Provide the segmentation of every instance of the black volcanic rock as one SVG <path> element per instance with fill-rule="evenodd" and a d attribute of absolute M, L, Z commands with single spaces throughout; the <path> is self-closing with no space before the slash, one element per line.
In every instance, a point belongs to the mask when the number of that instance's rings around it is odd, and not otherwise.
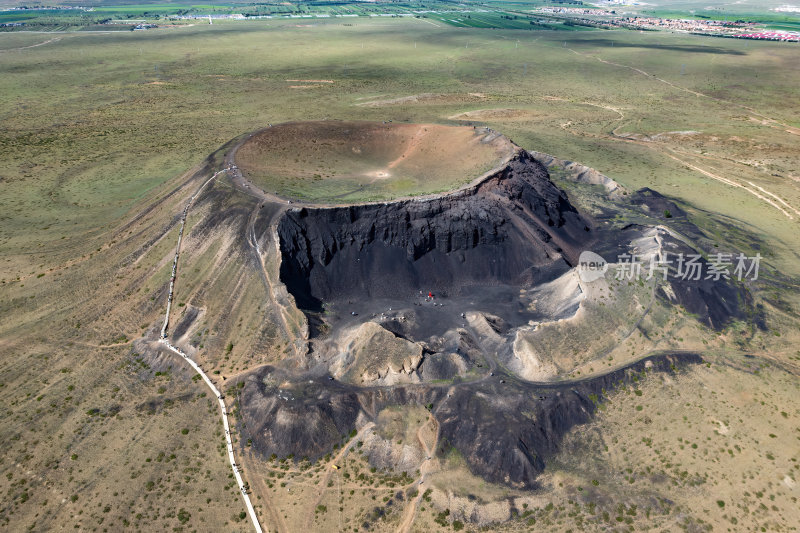
<path fill-rule="evenodd" d="M 654 190 L 647 188 L 643 188 L 636 191 L 631 195 L 629 200 L 632 204 L 642 206 L 652 216 L 659 218 L 686 218 L 686 213 L 676 202 Z"/>
<path fill-rule="evenodd" d="M 277 228 L 282 255 L 281 278 L 302 309 L 318 310 L 322 301 L 353 296 L 380 297 L 425 287 L 456 294 L 464 286 L 482 284 L 529 285 L 575 264 L 578 255 L 592 236 L 590 225 L 570 203 L 565 193 L 552 183 L 544 167 L 525 152 L 519 152 L 504 168 L 475 186 L 436 198 L 328 208 L 304 208 L 287 211 Z"/>
<path fill-rule="evenodd" d="M 726 279 L 713 280 L 712 279 L 673 279 L 669 281 L 675 299 L 661 290 L 657 295 L 663 300 L 669 303 L 681 305 L 687 311 L 696 317 L 698 321 L 718 331 L 722 330 L 735 320 L 747 318 L 753 309 L 752 295 L 742 285 Z M 706 270 L 708 262 L 703 259 L 699 262 Z"/>
<path fill-rule="evenodd" d="M 330 451 L 334 443 L 340 442 L 342 437 L 350 432 L 361 409 L 357 394 L 352 390 L 336 389 L 333 384 L 323 389 L 318 382 L 311 387 L 304 381 L 299 381 L 286 388 L 276 385 L 267 385 L 264 381 L 265 376 L 272 376 L 275 368 L 266 366 L 249 376 L 240 397 L 247 435 L 252 435 L 254 448 L 266 456 L 274 453 L 281 458 L 293 454 L 298 457 L 307 456 L 315 459 Z M 281 382 L 288 383 L 282 373 L 278 372 Z"/>
<path fill-rule="evenodd" d="M 536 477 L 545 470 L 545 459 L 557 454 L 564 435 L 574 426 L 588 422 L 607 394 L 618 387 L 627 385 L 651 372 L 674 373 L 684 366 L 702 362 L 701 356 L 691 353 L 677 353 L 646 358 L 623 368 L 601 376 L 567 384 L 538 385 L 522 382 L 500 384 L 495 381 L 485 381 L 460 387 L 436 409 L 435 414 L 441 425 L 440 439 L 459 450 L 473 473 L 487 480 L 522 488 L 536 488 Z"/>
<path fill-rule="evenodd" d="M 293 455 L 297 458 L 306 457 L 315 460 L 329 452 L 351 432 L 360 413 L 372 417 L 385 407 L 391 405 L 426 404 L 438 401 L 445 395 L 445 388 L 403 387 L 364 389 L 317 377 L 312 379 L 294 378 L 280 369 L 265 365 L 246 377 L 240 396 L 240 401 L 245 429 L 242 433 L 252 440 L 253 448 L 264 456 L 275 454 L 279 457 Z"/>
<path fill-rule="evenodd" d="M 321 378 L 287 380 L 287 375 L 272 367 L 264 367 L 247 377 L 240 399 L 243 406 L 244 436 L 252 438 L 255 449 L 263 455 L 307 457 L 314 461 L 327 453 L 352 430 L 359 415 L 373 420 L 383 408 L 400 405 L 433 405 L 432 411 L 440 426 L 439 454 L 446 454 L 451 446 L 459 451 L 473 473 L 489 481 L 521 488 L 535 488 L 537 476 L 544 471 L 547 459 L 555 455 L 566 432 L 577 425 L 586 423 L 609 392 L 656 372 L 676 373 L 684 366 L 702 362 L 701 357 L 693 353 L 676 353 L 649 357 L 602 376 L 565 384 L 543 385 L 514 380 L 502 384 L 498 378 L 446 387 L 411 385 L 390 387 L 360 388 Z M 285 389 L 264 385 L 267 381 L 284 384 Z"/>

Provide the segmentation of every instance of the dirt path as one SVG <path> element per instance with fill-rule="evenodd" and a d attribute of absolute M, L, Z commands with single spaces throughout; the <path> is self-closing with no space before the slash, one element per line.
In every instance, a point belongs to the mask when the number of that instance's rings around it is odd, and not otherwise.
<path fill-rule="evenodd" d="M 216 387 L 205 372 L 200 368 L 198 364 L 187 356 L 184 352 L 170 344 L 167 340 L 162 338 L 159 342 L 164 345 L 167 349 L 180 356 L 189 363 L 200 376 L 218 400 L 224 427 L 228 456 L 231 467 L 256 533 L 262 533 L 262 529 L 248 493 L 247 485 L 242 478 L 240 467 L 236 464 L 231 435 L 227 409 L 222 394 Z"/>
<path fill-rule="evenodd" d="M 271 519 L 277 533 L 291 533 L 285 522 L 283 516 L 280 511 L 267 503 L 268 499 L 269 489 L 263 476 L 257 476 L 257 479 L 255 480 L 256 488 L 261 495 L 263 500 L 265 503 L 266 511 Z"/>
<path fill-rule="evenodd" d="M 607 65 L 631 70 L 641 75 L 667 85 L 673 89 L 691 94 L 700 98 L 706 98 L 725 105 L 738 107 L 753 115 L 753 119 L 768 127 L 780 129 L 794 135 L 800 135 L 800 129 L 767 116 L 750 107 L 683 87 L 639 68 L 606 60 L 590 54 L 582 53 L 571 48 L 566 49 L 583 58 L 592 59 Z M 681 159 L 678 155 L 688 156 L 668 147 L 662 147 L 665 155 L 691 169 L 717 181 L 736 188 L 740 188 L 779 211 L 790 220 L 795 220 L 789 210 L 800 218 L 800 211 L 773 193 L 748 181 L 748 186 L 731 179 L 723 177 Z M 617 134 L 621 124 L 612 130 L 611 137 L 582 133 L 586 135 L 603 138 L 611 138 L 644 146 L 654 150 L 658 144 L 636 140 Z M 620 110 L 610 106 L 593 104 L 588 102 L 584 103 L 618 113 L 620 122 L 625 118 Z M 560 125 L 561 128 L 574 134 L 570 129 L 572 121 Z M 708 158 L 707 153 L 704 157 Z"/>
<path fill-rule="evenodd" d="M 417 430 L 417 437 L 427 457 L 420 466 L 420 476 L 416 484 L 418 492 L 416 496 L 407 506 L 400 524 L 397 529 L 398 533 L 408 533 L 410 530 L 416 517 L 420 502 L 424 494 L 423 485 L 427 474 L 431 472 L 432 463 L 439 440 L 439 425 L 431 411 L 427 422 Z M 435 428 L 433 444 L 430 447 L 421 434 L 421 431 L 428 424 Z"/>
<path fill-rule="evenodd" d="M 176 278 L 177 268 L 185 225 L 188 212 L 196 198 L 200 193 L 210 182 L 214 180 L 220 175 L 230 170 L 226 168 L 213 174 L 208 180 L 204 182 L 190 198 L 182 213 L 180 222 L 178 238 L 172 269 L 168 295 L 165 317 L 161 332 L 161 339 L 166 339 L 169 322 L 170 314 L 174 293 L 174 285 Z"/>
<path fill-rule="evenodd" d="M 327 463 L 324 466 L 325 475 L 320 479 L 319 486 L 320 490 L 318 496 L 312 505 L 308 506 L 307 515 L 304 524 L 306 531 L 313 531 L 314 512 L 321 501 L 326 491 L 328 482 L 332 473 L 337 470 L 333 468 L 352 448 L 356 443 L 361 435 L 374 427 L 374 423 L 370 422 L 365 424 L 340 452 Z"/>
<path fill-rule="evenodd" d="M 424 137 L 428 134 L 426 126 L 420 126 L 414 134 L 405 150 L 394 160 L 390 162 L 386 167 L 390 169 L 394 168 L 402 162 L 406 158 L 415 152 L 418 148 L 423 137 Z"/>
<path fill-rule="evenodd" d="M 572 120 L 559 125 L 562 129 L 576 136 L 586 136 L 605 139 L 612 139 L 645 147 L 659 152 L 690 169 L 729 186 L 742 189 L 779 211 L 790 220 L 794 220 L 794 216 L 786 210 L 790 210 L 800 217 L 800 211 L 773 193 L 747 180 L 748 186 L 730 178 L 726 178 L 695 165 L 678 156 L 686 157 L 693 154 L 687 154 L 659 143 L 642 141 L 618 134 L 621 124 L 613 129 L 610 135 L 601 135 L 585 132 L 577 133 L 571 129 Z M 620 117 L 615 121 L 621 121 L 625 118 L 623 113 L 616 108 L 584 102 L 585 104 L 616 112 Z M 715 157 L 704 153 L 703 157 L 707 159 Z"/>
<path fill-rule="evenodd" d="M 668 147 L 664 154 L 668 157 L 680 163 L 689 168 L 715 180 L 733 187 L 742 189 L 766 203 L 779 211 L 789 219 L 794 220 L 793 216 L 774 201 L 763 194 L 744 185 L 738 182 L 718 175 L 710 172 L 688 162 L 668 152 L 675 152 Z M 775 198 L 790 209 L 797 212 L 794 208 L 782 200 L 772 193 L 760 187 L 747 182 L 770 196 Z"/>
<path fill-rule="evenodd" d="M 431 21 L 423 18 L 418 18 L 420 19 L 415 19 L 430 24 L 439 28 L 443 27 L 442 26 Z"/>
<path fill-rule="evenodd" d="M 305 336 L 297 338 L 286 316 L 289 312 L 279 300 L 274 289 L 274 285 L 270 277 L 264 257 L 255 230 L 255 221 L 258 216 L 261 207 L 257 205 L 249 220 L 247 230 L 247 240 L 257 259 L 260 266 L 261 276 L 270 297 L 276 306 L 278 315 L 280 319 L 286 339 L 291 342 L 295 355 L 304 355 L 306 348 L 304 349 Z M 277 249 L 277 242 L 276 249 L 272 251 L 280 256 L 280 250 Z M 303 324 L 296 324 L 299 330 L 303 329 Z"/>
<path fill-rule="evenodd" d="M 716 97 L 681 86 L 636 67 L 605 60 L 597 56 L 592 55 L 579 52 L 571 48 L 566 48 L 571 52 L 582 57 L 592 59 L 608 65 L 631 70 L 646 77 L 653 79 L 669 86 L 677 90 L 691 94 L 695 96 L 712 100 L 730 106 L 734 106 L 747 111 L 762 120 L 764 124 L 770 127 L 782 129 L 787 132 L 794 135 L 800 135 L 800 129 L 767 116 L 750 107 L 717 97 Z"/>
<path fill-rule="evenodd" d="M 131 345 L 132 341 L 120 342 L 116 343 L 104 344 L 99 344 L 82 341 L 70 341 L 74 344 L 98 349 L 113 348 Z"/>
<path fill-rule="evenodd" d="M 795 208 L 782 199 L 776 195 L 768 191 L 762 187 L 751 182 L 747 181 L 749 185 L 774 198 L 778 202 L 785 206 L 785 207 L 789 209 L 797 215 L 800 216 L 800 212 Z"/>
<path fill-rule="evenodd" d="M 32 45 L 22 47 L 0 50 L 0 53 L 4 53 L 9 52 L 24 50 L 41 46 L 54 42 L 60 41 L 63 37 L 55 37 L 48 40 Z"/>

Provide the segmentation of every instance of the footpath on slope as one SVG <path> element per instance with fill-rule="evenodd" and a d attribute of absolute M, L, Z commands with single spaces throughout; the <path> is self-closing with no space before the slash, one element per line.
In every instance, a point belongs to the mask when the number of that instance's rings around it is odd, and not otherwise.
<path fill-rule="evenodd" d="M 188 212 L 195 199 L 206 185 L 215 179 L 221 174 L 228 172 L 231 168 L 226 168 L 217 172 L 202 185 L 190 198 L 182 214 L 177 245 L 173 263 L 166 312 L 159 342 L 172 352 L 180 356 L 190 364 L 195 371 L 199 374 L 218 400 L 223 422 L 228 456 L 235 478 L 256 533 L 262 533 L 263 531 L 254 508 L 247 492 L 247 487 L 244 482 L 239 469 L 236 463 L 230 429 L 224 397 L 200 366 L 184 352 L 170 343 L 167 338 L 171 306 L 173 299 L 174 285 L 185 223 Z"/>

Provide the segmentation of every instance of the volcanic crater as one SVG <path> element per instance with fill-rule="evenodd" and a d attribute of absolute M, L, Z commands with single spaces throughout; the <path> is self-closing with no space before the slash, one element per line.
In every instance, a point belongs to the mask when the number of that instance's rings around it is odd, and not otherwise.
<path fill-rule="evenodd" d="M 464 126 L 358 121 L 314 121 L 277 124 L 254 133 L 236 150 L 236 163 L 245 177 L 251 182 L 269 192 L 294 200 L 327 204 L 357 203 L 365 200 L 391 200 L 402 196 L 438 193 L 452 190 L 500 165 L 516 152 L 517 148 L 504 136 L 489 129 Z"/>
<path fill-rule="evenodd" d="M 606 279 L 584 284 L 576 269 L 581 251 L 592 250 L 609 257 L 632 252 L 647 257 L 691 248 L 676 231 L 662 226 L 643 212 L 671 201 L 652 190 L 629 195 L 607 178 L 586 185 L 603 200 L 604 209 L 588 216 L 552 181 L 543 162 L 491 129 L 455 126 L 326 121 L 273 126 L 247 137 L 229 152 L 236 183 L 252 192 L 263 188 L 261 210 L 252 235 L 255 242 L 272 242 L 280 257 L 275 285 L 286 290 L 288 306 L 303 313 L 308 325 L 298 340 L 305 348 L 278 365 L 261 367 L 243 378 L 242 420 L 257 452 L 268 455 L 320 458 L 352 430 L 362 428 L 388 406 L 425 404 L 438 424 L 439 437 L 461 452 L 470 471 L 491 481 L 531 489 L 566 430 L 587 420 L 609 389 L 650 372 L 679 372 L 682 365 L 702 361 L 695 353 L 673 352 L 632 356 L 629 363 L 607 372 L 576 379 L 570 371 L 603 354 L 588 347 L 584 355 L 564 348 L 566 339 L 551 340 L 564 327 L 593 346 L 628 319 L 638 321 L 655 305 L 683 306 L 709 327 L 718 328 L 750 311 L 746 289 L 724 281 L 713 285 L 700 281 L 668 281 L 634 285 Z M 449 192 L 416 196 L 397 194 L 411 180 L 415 191 L 431 193 L 449 184 Z M 623 212 L 633 221 L 623 226 L 609 222 Z M 684 235 L 698 229 L 682 219 Z M 303 156 L 286 155 L 293 145 Z"/>

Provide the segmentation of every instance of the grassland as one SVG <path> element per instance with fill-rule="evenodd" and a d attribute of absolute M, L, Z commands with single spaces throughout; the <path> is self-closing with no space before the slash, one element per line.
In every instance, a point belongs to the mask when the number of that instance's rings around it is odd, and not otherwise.
<path fill-rule="evenodd" d="M 610 524 L 630 523 L 639 528 L 659 527 L 707 530 L 785 530 L 798 523 L 796 481 L 800 473 L 797 450 L 797 410 L 793 400 L 798 388 L 796 377 L 779 366 L 745 357 L 733 357 L 728 354 L 723 357 L 708 357 L 708 365 L 690 374 L 671 379 L 652 379 L 614 395 L 601 411 L 596 422 L 575 432 L 567 442 L 561 459 L 566 473 L 558 482 L 576 503 L 576 515 Z M 586 504 L 595 498 L 603 486 L 616 496 L 616 501 L 602 503 L 594 510 Z M 569 452 L 577 447 L 590 452 L 580 457 Z M 680 516 L 684 509 L 692 510 L 688 515 Z"/>
<path fill-rule="evenodd" d="M 190 167 L 230 138 L 270 123 L 301 118 L 355 118 L 442 122 L 463 111 L 513 109 L 517 115 L 484 120 L 522 145 L 587 163 L 630 187 L 656 186 L 710 210 L 731 215 L 788 244 L 794 235 L 790 219 L 774 208 L 761 213 L 762 201 L 687 166 L 756 183 L 797 207 L 795 133 L 800 118 L 791 98 L 797 59 L 789 45 L 624 32 L 507 32 L 438 28 L 420 20 L 391 20 L 320 23 L 310 25 L 271 21 L 161 30 L 145 35 L 60 35 L 47 45 L 25 48 L 54 38 L 22 34 L 3 36 L 3 101 L 4 117 L 2 174 L 6 183 L 1 207 L 5 217 L 0 244 L 6 250 L 70 249 L 71 239 L 87 240 L 97 229 L 94 220 L 115 220 L 159 184 Z M 355 105 L 366 100 L 400 98 L 424 92 L 440 97 L 372 108 Z M 334 83 L 292 90 L 290 79 L 333 79 Z M 36 261 L 31 266 L 3 274 L 3 280 L 30 273 Z M 698 132 L 666 138 L 662 134 L 684 131 Z M 228 59 L 234 52 L 243 55 L 234 62 Z M 58 227 L 72 230 L 57 235 Z"/>
<path fill-rule="evenodd" d="M 229 485 L 219 430 L 199 385 L 165 361 L 136 358 L 131 341 L 158 324 L 176 229 L 170 223 L 189 191 L 169 195 L 181 177 L 227 141 L 271 122 L 333 118 L 462 125 L 463 113 L 504 133 L 520 146 L 587 163 L 631 189 L 648 186 L 691 203 L 711 235 L 725 239 L 706 212 L 721 213 L 765 239 L 765 269 L 783 276 L 796 276 L 800 201 L 797 140 L 800 112 L 795 99 L 798 66 L 797 46 L 658 33 L 503 30 L 455 27 L 418 19 L 264 20 L 116 34 L 0 34 L 0 300 L 0 398 L 4 404 L 0 488 L 6 496 L 0 519 L 9 529 L 45 529 L 58 524 L 85 530 L 153 529 L 244 530 L 235 487 Z M 793 375 L 731 376 L 715 367 L 692 376 L 684 393 L 693 410 L 723 409 L 718 418 L 741 436 L 721 442 L 707 423 L 653 441 L 661 456 L 674 452 L 685 466 L 675 475 L 627 425 L 632 422 L 616 400 L 598 423 L 632 453 L 611 450 L 614 469 L 597 483 L 627 483 L 622 471 L 661 468 L 668 478 L 658 497 L 684 491 L 683 470 L 724 487 L 726 470 L 739 468 L 727 450 L 749 449 L 743 470 L 747 515 L 730 494 L 718 497 L 700 487 L 681 495 L 681 510 L 712 524 L 770 525 L 780 518 L 796 522 L 795 501 L 796 457 L 783 451 L 796 442 L 798 411 L 786 407 L 796 386 L 796 294 L 784 292 L 785 311 L 770 309 L 770 329 L 756 340 L 751 349 Z M 285 347 L 270 321 L 251 311 L 261 306 L 259 282 L 238 277 L 244 258 L 233 244 L 206 249 L 198 236 L 180 282 L 187 296 L 176 301 L 204 309 L 198 344 L 202 362 L 229 375 L 280 358 Z M 657 408 L 661 385 L 654 385 L 637 417 L 650 416 L 649 426 L 678 427 L 683 419 Z M 603 457 L 570 474 L 575 484 L 553 474 L 554 501 L 562 496 L 560 484 L 588 489 Z M 530 518 L 546 519 L 568 530 L 567 513 L 542 500 L 536 511 L 508 527 L 524 530 Z M 445 503 L 423 500 L 418 527 L 435 526 Z M 735 412 L 734 396 L 750 389 L 772 397 L 746 404 L 746 417 Z M 138 265 L 128 260 L 142 242 L 164 235 Z M 337 530 L 336 492 L 318 523 Z M 707 461 L 677 437 L 705 446 L 720 462 Z M 328 79 L 332 82 L 298 90 L 293 79 Z M 391 475 L 368 479 L 389 497 Z M 231 296 L 230 303 L 200 298 L 213 290 Z M 624 502 L 623 523 L 634 500 L 607 500 L 612 509 Z M 156 200 L 164 201 L 151 214 L 135 216 Z M 763 502 L 771 518 L 751 515 Z M 355 509 L 368 513 L 372 492 Z M 234 333 L 247 341 L 225 349 Z M 646 341 L 632 337 L 630 349 L 645 347 Z M 233 195 L 222 208 L 240 209 Z M 266 488 L 257 504 L 267 513 Z M 678 523 L 664 518 L 665 529 Z"/>

